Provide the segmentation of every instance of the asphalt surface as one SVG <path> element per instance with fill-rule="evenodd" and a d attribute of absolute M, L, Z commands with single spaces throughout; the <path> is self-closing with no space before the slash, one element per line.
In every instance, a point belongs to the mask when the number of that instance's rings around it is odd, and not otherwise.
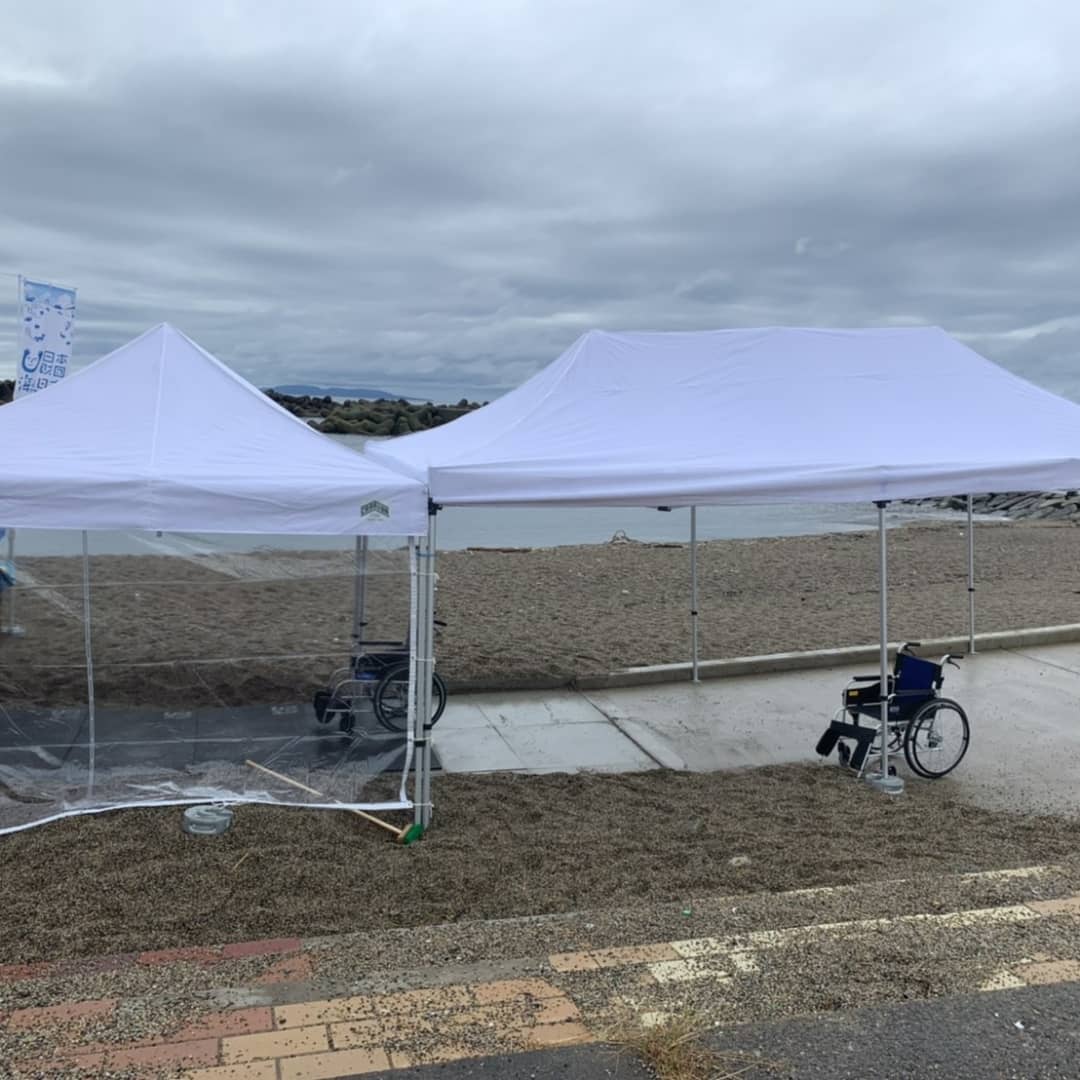
<path fill-rule="evenodd" d="M 717 1034 L 713 1041 L 718 1050 L 735 1054 L 726 1065 L 726 1074 L 749 1080 L 919 1080 L 932 1076 L 957 1080 L 1080 1080 L 1080 983 L 984 993 L 748 1025 Z M 502 1056 L 377 1074 L 381 1080 L 495 1080 L 636 1080 L 654 1076 L 644 1066 L 603 1047 L 589 1046 L 511 1056 Z"/>
<path fill-rule="evenodd" d="M 487 1080 L 604 1080 L 653 1080 L 654 1074 L 637 1061 L 617 1054 L 610 1048 L 591 1045 L 553 1050 L 490 1057 L 367 1075 L 353 1080 L 458 1080 L 464 1078 Z"/>
<path fill-rule="evenodd" d="M 735 1030 L 715 1040 L 723 1050 L 741 1050 L 781 1064 L 771 1075 L 812 1080 L 906 1080 L 910 1078 L 941 1077 L 976 1080 L 1052 1080 L 1080 1077 L 1080 983 L 1054 985 L 908 1003 L 795 1020 L 758 1024 Z M 743 1076 L 747 1080 L 771 1074 L 759 1069 Z"/>

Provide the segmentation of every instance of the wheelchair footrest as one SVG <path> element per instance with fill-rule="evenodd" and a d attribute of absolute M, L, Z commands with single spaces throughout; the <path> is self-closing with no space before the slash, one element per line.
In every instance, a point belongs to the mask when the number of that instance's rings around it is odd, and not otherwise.
<path fill-rule="evenodd" d="M 862 769 L 874 739 L 878 733 L 876 728 L 864 725 L 858 725 L 839 720 L 833 720 L 817 743 L 816 752 L 824 757 L 831 753 L 840 739 L 852 739 L 856 744 L 846 764 L 857 771 Z"/>

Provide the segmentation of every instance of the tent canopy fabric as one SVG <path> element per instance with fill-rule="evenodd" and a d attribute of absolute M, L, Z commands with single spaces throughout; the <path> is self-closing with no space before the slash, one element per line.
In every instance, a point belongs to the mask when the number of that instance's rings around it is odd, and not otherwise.
<path fill-rule="evenodd" d="M 636 506 L 870 501 L 988 491 L 1047 490 L 1080 485 L 1080 406 L 1043 390 L 988 361 L 938 328 L 832 330 L 766 328 L 701 332 L 633 333 L 588 332 L 545 369 L 504 397 L 441 428 L 370 445 L 367 452 L 428 482 L 433 500 L 448 505 L 520 504 Z"/>
<path fill-rule="evenodd" d="M 9 526 L 57 529 L 177 531 L 256 534 L 417 535 L 427 531 L 427 497 L 423 484 L 381 465 L 319 433 L 285 411 L 175 328 L 163 323 L 59 383 L 0 408 L 0 458 L 8 464 L 0 495 L 0 521 Z"/>

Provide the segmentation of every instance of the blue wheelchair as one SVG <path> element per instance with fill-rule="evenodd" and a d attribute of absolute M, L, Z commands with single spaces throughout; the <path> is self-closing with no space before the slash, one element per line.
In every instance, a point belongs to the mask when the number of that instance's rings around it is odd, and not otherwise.
<path fill-rule="evenodd" d="M 920 647 L 918 641 L 902 644 L 896 655 L 893 673 L 888 680 L 888 749 L 891 754 L 902 751 L 908 766 L 915 775 L 928 779 L 940 779 L 957 767 L 967 751 L 970 739 L 969 723 L 963 708 L 955 701 L 940 695 L 946 665 L 958 667 L 957 657 L 947 654 L 936 662 L 914 655 L 913 649 Z M 835 747 L 840 763 L 862 776 L 870 762 L 881 758 L 881 681 L 879 675 L 854 676 L 844 688 L 841 705 L 829 727 L 819 740 L 816 749 L 818 755 L 829 756 Z"/>

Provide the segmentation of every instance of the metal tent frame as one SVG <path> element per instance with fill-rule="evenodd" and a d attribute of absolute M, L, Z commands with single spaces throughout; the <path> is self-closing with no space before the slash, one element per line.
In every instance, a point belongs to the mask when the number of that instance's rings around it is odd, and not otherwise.
<path fill-rule="evenodd" d="M 81 578 L 83 635 L 87 701 L 87 744 L 88 748 L 86 793 L 88 800 L 94 796 L 97 777 L 97 702 L 95 680 L 93 642 L 94 624 L 93 617 L 90 530 L 80 530 L 82 571 Z M 405 761 L 402 769 L 397 803 L 380 803 L 377 809 L 420 809 L 407 798 L 409 772 L 416 757 L 416 734 L 422 727 L 416 722 L 418 630 L 413 618 L 409 633 L 409 675 L 411 692 L 407 700 Z M 193 805 L 207 802 L 207 797 L 184 794 L 177 797 L 113 803 L 107 807 L 67 810 L 1 831 L 18 832 L 55 820 L 108 809 L 159 806 Z M 356 536 L 353 631 L 360 634 L 365 612 L 366 590 L 366 566 L 369 541 L 368 536 Z M 420 611 L 419 554 L 422 545 L 421 537 L 406 537 L 409 554 L 410 614 Z M 308 806 L 332 808 L 346 804 L 333 800 L 325 803 L 304 803 Z M 427 757 L 419 759 L 430 773 L 430 748 Z M 227 801 L 242 803 L 250 800 L 237 797 Z M 430 678 L 428 690 L 430 702 Z"/>
<path fill-rule="evenodd" d="M 428 532 L 420 546 L 417 597 L 414 626 L 421 628 L 412 651 L 416 661 L 415 698 L 415 719 L 416 775 L 414 783 L 415 822 L 427 828 L 432 821 L 431 766 L 432 725 L 424 719 L 431 714 L 431 677 L 435 667 L 434 644 L 434 614 L 437 579 L 436 567 L 437 539 L 436 523 L 439 504 L 429 503 Z M 890 501 L 877 501 L 879 561 L 879 669 L 883 698 L 880 705 L 882 751 L 879 770 L 867 776 L 873 786 L 887 794 L 899 794 L 905 789 L 902 777 L 889 775 L 889 751 L 887 734 L 889 661 L 888 628 L 888 559 L 886 510 Z M 691 505 L 689 526 L 691 646 L 691 680 L 700 683 L 697 536 L 697 506 Z M 969 653 L 975 653 L 975 578 L 973 500 L 970 494 L 966 497 L 967 580 Z"/>
<path fill-rule="evenodd" d="M 429 502 L 427 535 L 421 542 L 418 558 L 416 601 L 416 616 L 412 623 L 416 629 L 413 653 L 416 675 L 413 683 L 415 696 L 414 741 L 416 756 L 416 771 L 414 783 L 414 821 L 426 829 L 431 823 L 433 811 L 431 792 L 431 730 L 432 676 L 435 668 L 434 645 L 434 624 L 437 577 L 436 567 L 437 545 L 437 513 L 440 508 L 435 502 Z"/>
<path fill-rule="evenodd" d="M 700 681 L 697 540 L 696 506 L 690 506 L 689 546 L 690 550 L 690 605 L 691 627 L 691 680 L 696 683 Z M 966 498 L 967 583 L 968 601 L 968 652 L 973 655 L 976 651 L 976 624 L 973 496 L 969 494 Z"/>

